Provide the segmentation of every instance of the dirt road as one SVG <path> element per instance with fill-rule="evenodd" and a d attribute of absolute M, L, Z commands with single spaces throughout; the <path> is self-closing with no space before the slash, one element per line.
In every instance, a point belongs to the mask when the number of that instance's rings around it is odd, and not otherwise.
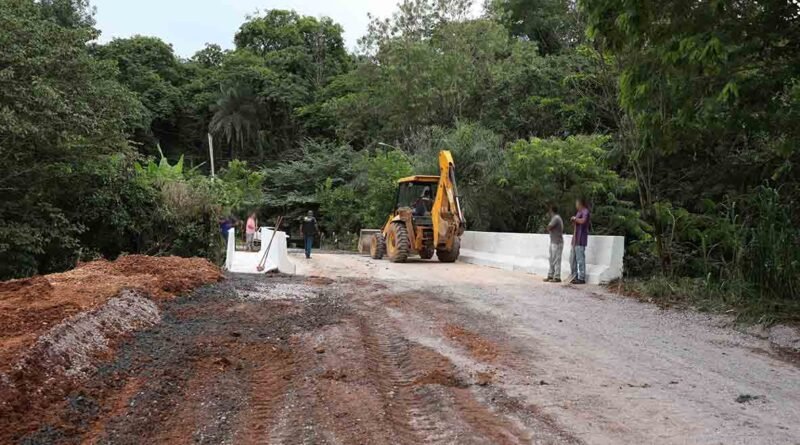
<path fill-rule="evenodd" d="M 610 294 L 600 287 L 579 288 L 543 283 L 537 277 L 463 264 L 447 265 L 421 262 L 396 266 L 356 256 L 317 256 L 310 262 L 300 262 L 300 272 L 336 278 L 370 277 L 414 298 L 401 298 L 402 306 L 385 305 L 383 311 L 401 327 L 406 337 L 448 357 L 464 374 L 486 369 L 496 373 L 492 386 L 543 413 L 570 436 L 590 444 L 651 443 L 698 444 L 800 444 L 800 370 L 795 362 L 770 349 L 768 341 L 733 330 L 728 319 L 689 312 L 664 311 L 653 306 Z M 447 323 L 462 326 L 496 345 L 504 353 L 492 361 L 465 354 L 460 341 L 453 342 L 439 327 Z M 536 442 L 546 442 L 532 430 Z"/>
<path fill-rule="evenodd" d="M 309 261 L 296 257 L 300 276 L 235 276 L 160 305 L 161 321 L 120 343 L 114 355 L 33 430 L 13 437 L 19 443 L 383 444 L 662 444 L 795 444 L 800 436 L 800 369 L 770 351 L 766 342 L 721 326 L 722 319 L 663 311 L 589 287 L 580 289 L 541 283 L 534 277 L 462 264 L 416 263 L 396 265 L 356 256 L 319 254 Z"/>

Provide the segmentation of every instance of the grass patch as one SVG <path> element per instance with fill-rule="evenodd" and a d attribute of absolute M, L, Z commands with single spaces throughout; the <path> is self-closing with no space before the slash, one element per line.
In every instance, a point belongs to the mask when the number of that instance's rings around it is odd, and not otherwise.
<path fill-rule="evenodd" d="M 746 282 L 734 281 L 716 282 L 700 278 L 672 277 L 660 275 L 645 279 L 640 278 L 614 282 L 608 286 L 612 291 L 666 308 L 689 309 L 704 312 L 733 314 L 737 321 L 746 324 L 763 324 L 768 326 L 775 324 L 800 324 L 800 303 L 796 300 L 784 300 L 764 296 Z"/>

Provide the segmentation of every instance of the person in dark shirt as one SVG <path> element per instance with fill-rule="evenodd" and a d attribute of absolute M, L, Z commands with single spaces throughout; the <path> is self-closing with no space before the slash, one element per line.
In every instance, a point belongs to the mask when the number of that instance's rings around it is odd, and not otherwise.
<path fill-rule="evenodd" d="M 307 259 L 311 259 L 311 252 L 315 235 L 319 232 L 317 225 L 317 221 L 314 216 L 313 211 L 309 210 L 306 217 L 303 218 L 301 229 L 301 233 L 304 239 L 305 255 Z"/>
<path fill-rule="evenodd" d="M 220 233 L 223 239 L 223 242 L 227 242 L 228 234 L 229 230 L 233 227 L 233 223 L 232 218 L 228 217 L 224 217 L 219 220 Z"/>
<path fill-rule="evenodd" d="M 432 205 L 431 195 L 431 191 L 430 187 L 426 186 L 423 190 L 422 194 L 417 200 L 414 204 L 413 208 L 413 212 L 414 216 L 425 216 L 431 211 Z"/>
<path fill-rule="evenodd" d="M 573 233 L 570 260 L 573 279 L 572 284 L 586 284 L 586 259 L 585 255 L 590 225 L 590 213 L 585 199 L 581 198 L 576 201 L 576 208 L 577 212 L 575 216 L 571 217 L 574 229 Z"/>

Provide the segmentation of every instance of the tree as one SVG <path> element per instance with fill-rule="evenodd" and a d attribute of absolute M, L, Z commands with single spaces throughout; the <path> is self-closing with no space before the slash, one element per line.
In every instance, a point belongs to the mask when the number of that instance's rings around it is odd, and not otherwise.
<path fill-rule="evenodd" d="M 345 50 L 341 26 L 326 17 L 319 19 L 307 16 L 302 16 L 293 11 L 281 10 L 268 10 L 261 16 L 249 17 L 234 38 L 237 48 L 251 50 L 265 59 L 268 66 L 289 73 L 298 78 L 295 82 L 302 82 L 312 96 L 327 84 L 331 78 L 345 71 L 349 62 L 349 58 Z"/>
<path fill-rule="evenodd" d="M 105 192 L 108 182 L 97 178 L 109 169 L 112 176 L 125 173 L 109 164 L 131 154 L 126 138 L 127 121 L 141 113 L 141 106 L 134 96 L 116 82 L 114 66 L 92 59 L 85 46 L 96 34 L 95 30 L 71 22 L 65 27 L 48 12 L 51 3 L 42 4 L 28 0 L 0 0 L 0 80 L 0 168 L 4 173 L 0 179 L 3 198 L 0 206 L 0 279 L 62 269 L 74 264 L 80 253 L 79 235 L 85 230 L 85 205 L 92 197 Z M 83 11 L 61 11 L 65 17 L 83 16 Z"/>
<path fill-rule="evenodd" d="M 95 8 L 91 7 L 89 0 L 41 0 L 39 4 L 42 15 L 54 20 L 61 26 L 68 28 L 73 28 L 92 29 L 95 24 L 94 16 Z"/>
<path fill-rule="evenodd" d="M 349 183 L 356 176 L 353 170 L 358 154 L 349 145 L 339 144 L 329 141 L 320 142 L 306 139 L 301 145 L 300 151 L 288 159 L 264 168 L 266 199 L 266 209 L 286 215 L 292 214 L 299 215 L 310 209 L 318 209 L 317 190 L 327 179 L 331 180 L 333 186 L 338 187 Z"/>
<path fill-rule="evenodd" d="M 206 44 L 205 48 L 195 53 L 191 59 L 191 61 L 199 64 L 204 68 L 215 68 L 221 66 L 224 60 L 226 53 L 218 44 Z"/>
<path fill-rule="evenodd" d="M 416 129 L 429 125 L 452 126 L 460 119 L 478 120 L 491 83 L 493 66 L 509 52 L 509 38 L 504 28 L 493 21 L 484 19 L 468 20 L 461 12 L 470 2 L 435 2 L 430 0 L 406 1 L 400 5 L 400 11 L 387 21 L 373 21 L 363 43 L 367 52 L 356 69 L 345 76 L 345 80 L 332 83 L 342 88 L 341 95 L 327 98 L 325 104 L 319 108 L 337 116 L 338 122 L 337 133 L 348 140 L 355 139 L 366 146 L 376 142 L 397 142 L 410 135 Z"/>
<path fill-rule="evenodd" d="M 245 153 L 247 143 L 254 145 L 258 143 L 258 134 L 261 128 L 261 121 L 263 117 L 263 105 L 258 97 L 244 84 L 227 87 L 216 104 L 214 115 L 209 126 L 211 132 L 223 136 L 228 146 L 230 159 L 235 159 L 235 148 L 238 144 L 241 154 Z"/>
<path fill-rule="evenodd" d="M 155 37 L 136 36 L 131 38 L 115 39 L 105 45 L 96 45 L 91 49 L 97 58 L 115 63 L 119 72 L 117 80 L 135 93 L 148 112 L 138 122 L 132 123 L 136 141 L 143 145 L 143 151 L 148 154 L 156 154 L 156 145 L 163 144 L 169 149 L 183 142 L 172 137 L 177 132 L 178 118 L 184 105 L 184 98 L 180 87 L 184 80 L 182 68 L 170 45 Z"/>
<path fill-rule="evenodd" d="M 535 43 L 540 55 L 557 54 L 567 49 L 576 47 L 583 39 L 583 26 L 574 7 L 575 3 L 567 0 L 490 0 L 488 4 L 488 10 L 491 16 L 501 23 L 514 35 Z"/>
<path fill-rule="evenodd" d="M 607 233 L 631 235 L 638 239 L 644 235 L 634 203 L 627 199 L 635 194 L 635 182 L 621 177 L 610 166 L 607 159 L 609 137 L 595 135 L 582 135 L 559 138 L 520 140 L 510 146 L 507 155 L 508 175 L 505 182 L 520 205 L 514 219 L 519 223 L 524 215 L 531 215 L 535 218 L 527 221 L 527 230 L 544 230 L 544 216 L 549 205 L 556 204 L 566 214 L 574 209 L 575 199 L 583 197 L 587 198 L 592 206 L 593 233 Z"/>
<path fill-rule="evenodd" d="M 640 135 L 638 143 L 629 145 L 627 156 L 637 176 L 644 216 L 654 225 L 658 253 L 665 271 L 673 270 L 671 253 L 662 236 L 672 228 L 663 224 L 669 215 L 659 215 L 659 210 L 677 206 L 700 212 L 706 200 L 720 202 L 727 196 L 739 196 L 766 180 L 797 190 L 798 178 L 791 167 L 798 162 L 798 130 L 790 121 L 797 116 L 798 102 L 794 93 L 800 73 L 798 55 L 800 32 L 798 5 L 791 2 L 689 3 L 681 1 L 626 3 L 601 0 L 586 0 L 581 4 L 588 17 L 589 31 L 597 45 L 610 51 L 621 64 L 619 72 L 620 103 Z"/>

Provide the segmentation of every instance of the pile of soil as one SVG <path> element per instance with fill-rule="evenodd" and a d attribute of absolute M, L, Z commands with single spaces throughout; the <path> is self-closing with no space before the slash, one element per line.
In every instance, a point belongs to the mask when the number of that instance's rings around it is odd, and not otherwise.
<path fill-rule="evenodd" d="M 101 306 L 125 289 L 133 289 L 141 291 L 157 301 L 164 301 L 191 290 L 201 285 L 221 280 L 222 274 L 218 267 L 206 260 L 198 258 L 158 257 L 132 255 L 122 257 L 112 262 L 103 260 L 86 263 L 68 272 L 41 276 L 25 279 L 0 282 L 0 374 L 7 372 L 16 363 L 20 353 L 29 349 L 40 336 L 66 319 Z"/>
<path fill-rule="evenodd" d="M 128 335 L 158 323 L 161 319 L 159 305 L 202 285 L 219 281 L 224 277 L 219 269 L 207 260 L 196 258 L 134 256 L 121 257 L 113 262 L 102 260 L 83 264 L 71 271 L 0 283 L 0 416 L 16 427 L 0 429 L 0 443 L 6 443 L 18 431 L 27 429 L 29 425 L 52 415 L 52 407 L 77 388 L 105 362 L 113 356 L 117 343 Z"/>

